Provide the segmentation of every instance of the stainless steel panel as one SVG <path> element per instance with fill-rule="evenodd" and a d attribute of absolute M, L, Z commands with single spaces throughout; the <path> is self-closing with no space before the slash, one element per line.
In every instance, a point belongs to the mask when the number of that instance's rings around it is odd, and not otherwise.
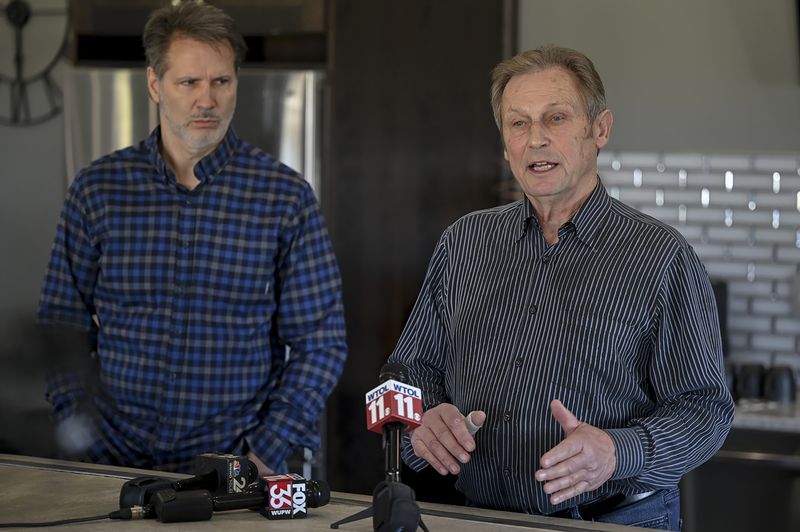
<path fill-rule="evenodd" d="M 315 70 L 275 70 L 244 68 L 240 71 L 237 107 L 232 124 L 240 137 L 270 153 L 281 161 L 304 175 L 319 195 L 321 130 L 323 73 Z M 64 83 L 67 175 L 69 180 L 81 169 L 97 158 L 110 152 L 136 143 L 147 135 L 158 124 L 157 107 L 150 101 L 146 87 L 146 76 L 143 68 L 105 68 L 71 67 L 66 70 Z"/>

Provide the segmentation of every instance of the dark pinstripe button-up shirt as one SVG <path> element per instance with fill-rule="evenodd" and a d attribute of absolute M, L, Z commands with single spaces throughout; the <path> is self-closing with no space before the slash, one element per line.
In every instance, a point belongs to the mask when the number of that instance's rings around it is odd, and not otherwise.
<path fill-rule="evenodd" d="M 487 411 L 487 424 L 475 435 L 477 447 L 470 462 L 464 465 L 456 486 L 472 501 L 484 507 L 547 514 L 611 492 L 634 493 L 676 485 L 683 474 L 707 460 L 723 443 L 733 417 L 733 403 L 724 382 L 720 332 L 713 293 L 704 266 L 678 231 L 608 196 L 600 183 L 584 204 L 560 230 L 558 243 L 547 244 L 527 199 L 464 216 L 445 231 L 435 250 L 418 300 L 390 360 L 408 365 L 412 383 L 422 388 L 426 410 L 442 402 L 452 403 L 464 413 L 479 409 Z M 559 398 L 579 419 L 607 431 L 616 445 L 617 471 L 603 487 L 553 507 L 539 483 L 533 478 L 541 456 L 564 438 L 561 428 L 551 415 L 548 402 Z M 407 440 L 403 458 L 414 468 L 423 467 Z"/>
<path fill-rule="evenodd" d="M 68 324 L 96 334 L 99 392 L 92 397 L 101 439 L 88 452 L 93 458 L 135 466 L 187 470 L 194 456 L 204 452 L 243 452 L 245 443 L 270 466 L 278 467 L 292 448 L 319 446 L 316 421 L 343 368 L 346 350 L 339 272 L 328 235 L 311 187 L 297 173 L 229 132 L 218 147 L 195 166 L 200 183 L 192 192 L 178 185 L 159 152 L 158 128 L 142 143 L 101 158 L 79 174 L 68 191 L 40 301 L 39 315 L 41 323 Z M 75 375 L 60 372 L 49 381 L 48 397 L 60 417 L 70 416 L 85 393 Z"/>

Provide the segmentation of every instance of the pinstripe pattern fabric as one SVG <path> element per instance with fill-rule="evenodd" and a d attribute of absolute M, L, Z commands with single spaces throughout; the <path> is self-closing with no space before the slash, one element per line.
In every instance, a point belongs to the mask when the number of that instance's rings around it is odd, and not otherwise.
<path fill-rule="evenodd" d="M 573 218 L 559 229 L 559 242 L 547 245 L 528 200 L 470 214 L 448 227 L 436 247 L 421 293 L 390 360 L 408 365 L 411 382 L 422 388 L 426 409 L 447 401 L 464 413 L 479 409 L 487 411 L 487 424 L 475 435 L 477 448 L 455 484 L 468 499 L 484 507 L 532 513 L 551 513 L 613 492 L 630 494 L 676 485 L 683 474 L 709 458 L 722 444 L 732 422 L 733 404 L 723 377 L 720 334 L 713 293 L 706 272 L 691 248 L 676 230 L 615 200 L 599 184 Z M 548 410 L 551 399 L 560 399 L 579 419 L 608 431 L 617 447 L 617 469 L 612 479 L 600 488 L 553 507 L 534 476 L 540 456 L 563 439 L 563 432 Z M 403 459 L 417 470 L 426 464 L 415 455 L 406 436 Z"/>
<path fill-rule="evenodd" d="M 178 185 L 158 151 L 159 128 L 140 144 L 103 157 L 81 172 L 68 190 L 40 300 L 39 317 L 42 324 L 68 324 L 96 334 L 100 393 L 92 397 L 102 437 L 88 452 L 97 461 L 186 471 L 195 455 L 204 452 L 243 452 L 245 443 L 269 465 L 277 468 L 293 447 L 319 447 L 316 422 L 343 367 L 346 349 L 339 269 L 312 189 L 292 170 L 228 132 L 220 146 L 197 164 L 195 171 L 200 183 L 192 192 Z M 47 394 L 59 418 L 73 414 L 84 393 L 78 375 L 60 373 L 51 377 Z M 99 331 L 90 317 L 98 315 Z"/>

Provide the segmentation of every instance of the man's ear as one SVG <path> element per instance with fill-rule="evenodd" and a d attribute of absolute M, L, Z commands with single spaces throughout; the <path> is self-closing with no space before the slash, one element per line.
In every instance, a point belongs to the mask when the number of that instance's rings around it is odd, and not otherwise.
<path fill-rule="evenodd" d="M 151 99 L 157 106 L 160 102 L 159 84 L 159 80 L 154 70 L 151 66 L 148 66 L 146 71 L 148 92 Z"/>
<path fill-rule="evenodd" d="M 613 122 L 613 116 L 610 110 L 605 109 L 596 118 L 592 127 L 593 131 L 593 137 L 598 150 L 604 147 L 610 141 L 610 134 Z"/>

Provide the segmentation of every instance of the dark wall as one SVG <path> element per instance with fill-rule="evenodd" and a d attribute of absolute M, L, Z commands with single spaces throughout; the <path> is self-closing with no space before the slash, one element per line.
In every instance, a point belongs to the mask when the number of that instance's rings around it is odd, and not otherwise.
<path fill-rule="evenodd" d="M 342 271 L 350 353 L 342 379 L 329 404 L 327 465 L 329 479 L 335 490 L 370 493 L 385 471 L 380 437 L 365 430 L 364 394 L 377 384 L 378 370 L 391 352 L 420 287 L 433 247 L 445 227 L 466 212 L 498 204 L 496 190 L 504 166 L 498 133 L 493 122 L 488 96 L 490 71 L 503 55 L 503 2 L 490 0 L 420 0 L 388 1 L 333 0 L 329 13 L 331 33 L 329 44 L 332 96 L 327 186 L 323 193 L 326 214 Z"/>

